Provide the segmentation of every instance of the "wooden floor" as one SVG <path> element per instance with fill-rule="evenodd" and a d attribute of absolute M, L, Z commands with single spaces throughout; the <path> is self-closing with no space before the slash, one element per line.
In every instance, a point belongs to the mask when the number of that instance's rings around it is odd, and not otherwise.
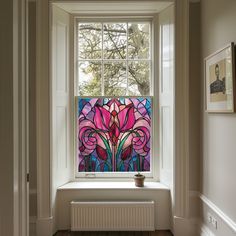
<path fill-rule="evenodd" d="M 56 232 L 58 233 L 54 236 L 172 236 L 172 233 L 169 231 L 164 231 L 146 232 L 75 232 L 63 231 L 59 231 L 61 232 Z"/>

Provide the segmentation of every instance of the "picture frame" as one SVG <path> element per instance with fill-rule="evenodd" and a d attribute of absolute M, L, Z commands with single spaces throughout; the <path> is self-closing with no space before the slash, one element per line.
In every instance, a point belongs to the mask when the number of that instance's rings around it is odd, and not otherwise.
<path fill-rule="evenodd" d="M 235 112 L 235 50 L 234 43 L 232 42 L 216 52 L 205 58 L 204 62 L 205 68 L 205 111 L 211 113 L 231 113 Z"/>

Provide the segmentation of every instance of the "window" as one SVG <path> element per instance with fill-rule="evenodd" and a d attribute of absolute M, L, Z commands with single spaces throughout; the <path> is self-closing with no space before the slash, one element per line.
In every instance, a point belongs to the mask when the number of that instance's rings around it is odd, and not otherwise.
<path fill-rule="evenodd" d="M 121 20 L 114 22 L 110 19 L 99 21 L 84 20 L 77 19 L 77 26 L 76 36 L 77 52 L 76 105 L 76 123 L 77 127 L 76 140 L 76 149 L 77 171 L 84 174 L 88 173 L 103 174 L 111 173 L 114 174 L 120 173 L 125 174 L 140 171 L 138 172 L 152 173 L 153 153 L 153 125 L 154 121 L 153 116 L 153 99 L 154 91 L 153 87 L 152 58 L 152 41 L 151 20 L 137 20 L 135 19 L 131 21 Z"/>

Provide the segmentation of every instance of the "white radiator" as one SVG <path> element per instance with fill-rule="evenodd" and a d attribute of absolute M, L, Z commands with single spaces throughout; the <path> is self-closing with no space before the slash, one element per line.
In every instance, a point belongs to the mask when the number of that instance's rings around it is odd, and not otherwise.
<path fill-rule="evenodd" d="M 89 202 L 75 201 L 71 201 L 71 231 L 155 231 L 154 222 L 154 201 L 142 201 L 138 202 L 134 201 L 97 201 Z"/>

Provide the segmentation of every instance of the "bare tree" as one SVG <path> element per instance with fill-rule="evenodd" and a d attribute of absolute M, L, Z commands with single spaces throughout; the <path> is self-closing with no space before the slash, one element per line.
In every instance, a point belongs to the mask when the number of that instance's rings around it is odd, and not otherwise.
<path fill-rule="evenodd" d="M 149 69 L 150 71 L 149 58 L 149 42 L 150 38 L 149 29 L 149 24 L 145 23 L 141 24 L 142 23 L 109 23 L 105 24 L 95 23 L 88 23 L 86 24 L 79 24 L 79 58 L 80 74 L 79 83 L 80 95 L 101 95 L 101 85 L 102 72 L 103 74 L 105 95 L 115 95 L 119 96 L 126 95 L 148 95 L 150 88 Z M 103 71 L 102 68 L 101 58 L 104 62 Z M 83 76 L 90 79 L 82 79 Z M 128 68 L 126 63 L 128 60 Z"/>

